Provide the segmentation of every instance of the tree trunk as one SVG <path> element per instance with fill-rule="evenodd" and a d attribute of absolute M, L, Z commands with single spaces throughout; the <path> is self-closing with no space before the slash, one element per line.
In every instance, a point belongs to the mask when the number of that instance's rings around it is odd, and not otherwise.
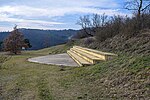
<path fill-rule="evenodd" d="M 141 15 L 141 11 L 142 9 L 143 0 L 140 0 L 140 2 L 138 12 L 138 17 L 142 16 Z"/>

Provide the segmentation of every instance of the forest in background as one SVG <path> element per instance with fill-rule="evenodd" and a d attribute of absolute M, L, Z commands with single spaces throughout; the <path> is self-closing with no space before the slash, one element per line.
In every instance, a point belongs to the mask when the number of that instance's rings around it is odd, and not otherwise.
<path fill-rule="evenodd" d="M 48 47 L 57 45 L 66 43 L 70 38 L 78 32 L 77 30 L 70 30 L 72 29 L 66 30 L 47 30 L 31 29 L 19 29 L 20 32 L 23 33 L 24 36 L 27 40 L 28 38 L 32 46 L 29 50 L 36 50 Z M 0 41 L 3 41 L 10 33 L 11 32 L 0 32 Z"/>

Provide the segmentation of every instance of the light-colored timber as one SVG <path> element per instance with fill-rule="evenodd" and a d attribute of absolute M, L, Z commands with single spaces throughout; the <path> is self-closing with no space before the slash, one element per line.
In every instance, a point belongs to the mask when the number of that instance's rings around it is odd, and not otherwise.
<path fill-rule="evenodd" d="M 77 62 L 79 66 L 91 65 L 91 63 L 87 61 L 73 52 L 72 53 L 69 49 L 67 52 L 72 58 L 73 59 Z"/>
<path fill-rule="evenodd" d="M 106 55 L 117 56 L 116 54 L 112 53 L 104 52 L 92 49 L 86 48 L 79 46 L 72 46 L 75 48 L 79 48 L 90 51 L 95 53 L 102 54 Z"/>
<path fill-rule="evenodd" d="M 99 60 L 103 60 L 100 58 L 87 53 L 83 52 L 82 51 L 75 48 L 71 48 L 70 50 L 83 58 L 89 62 L 93 64 L 97 63 Z"/>
<path fill-rule="evenodd" d="M 102 59 L 100 60 L 105 60 L 105 61 L 110 59 L 114 56 L 118 56 L 116 54 L 104 52 L 100 51 L 87 48 L 85 48 L 78 46 L 73 46 L 73 48 L 75 48 L 84 52 L 92 55 L 98 57 Z"/>
<path fill-rule="evenodd" d="M 72 46 L 74 47 L 67 51 L 67 52 L 71 57 L 73 59 L 77 62 L 79 66 L 83 66 L 88 65 L 95 64 L 100 61 L 105 61 L 111 59 L 115 56 L 117 56 L 116 54 L 104 52 L 91 49 L 78 46 Z"/>

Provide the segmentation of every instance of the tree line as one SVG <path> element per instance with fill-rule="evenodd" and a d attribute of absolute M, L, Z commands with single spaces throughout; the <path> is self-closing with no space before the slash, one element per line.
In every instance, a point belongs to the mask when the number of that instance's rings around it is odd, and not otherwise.
<path fill-rule="evenodd" d="M 130 1 L 125 3 L 124 8 L 128 10 L 133 11 L 133 16 L 125 16 L 115 15 L 110 17 L 110 16 L 105 15 L 105 13 L 101 15 L 95 14 L 91 15 L 93 16 L 87 15 L 80 17 L 78 21 L 77 20 L 77 24 L 81 26 L 81 30 L 80 31 L 74 38 L 80 38 L 91 37 L 95 37 L 97 41 L 101 42 L 107 40 L 105 39 L 110 38 L 118 34 L 122 34 L 128 37 L 131 37 L 136 35 L 141 32 L 140 31 L 140 30 L 145 29 L 150 29 L 150 1 L 148 0 L 132 0 Z"/>

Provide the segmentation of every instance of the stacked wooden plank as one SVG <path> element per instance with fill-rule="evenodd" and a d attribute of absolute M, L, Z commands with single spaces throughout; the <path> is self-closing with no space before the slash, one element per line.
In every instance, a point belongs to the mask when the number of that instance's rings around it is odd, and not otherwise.
<path fill-rule="evenodd" d="M 104 52 L 99 51 L 87 48 L 85 48 L 78 46 L 72 46 L 74 47 L 67 51 L 67 52 L 78 64 L 79 66 L 83 66 L 95 64 L 100 61 L 105 61 L 110 59 L 115 56 L 117 56 L 116 54 Z"/>

